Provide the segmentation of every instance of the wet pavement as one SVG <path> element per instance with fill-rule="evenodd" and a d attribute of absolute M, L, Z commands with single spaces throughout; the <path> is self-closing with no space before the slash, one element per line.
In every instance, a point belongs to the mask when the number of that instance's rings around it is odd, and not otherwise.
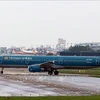
<path fill-rule="evenodd" d="M 57 93 L 55 90 L 54 92 L 52 88 L 48 88 L 44 85 L 37 85 L 33 83 L 34 84 L 30 85 L 29 84 L 17 81 L 13 81 L 1 78 L 0 79 L 0 96 L 38 96 L 53 95 L 57 95 Z"/>
<path fill-rule="evenodd" d="M 49 76 L 45 74 L 41 75 L 36 74 L 28 74 L 22 73 L 24 74 L 5 74 L 0 76 L 0 96 L 31 96 L 45 96 L 49 95 L 53 96 L 60 95 L 73 95 L 71 96 L 78 95 L 90 95 L 94 94 L 95 95 L 100 94 L 100 79 L 98 78 L 89 77 L 85 76 L 75 75 L 69 75 Z"/>
<path fill-rule="evenodd" d="M 8 80 L 0 77 L 0 96 L 44 96 L 51 95 L 49 96 L 64 95 L 80 95 L 82 94 L 78 91 L 71 90 L 68 88 L 60 88 L 53 86 L 49 86 L 45 84 L 45 85 L 37 83 L 34 83 L 30 84 L 22 82 L 17 80 L 18 81 Z M 83 95 L 87 95 L 86 94 L 84 91 Z"/>

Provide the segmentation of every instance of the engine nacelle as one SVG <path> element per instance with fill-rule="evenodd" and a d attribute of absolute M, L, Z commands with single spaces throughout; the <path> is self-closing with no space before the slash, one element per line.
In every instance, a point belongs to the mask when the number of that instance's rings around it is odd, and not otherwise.
<path fill-rule="evenodd" d="M 41 71 L 41 67 L 36 65 L 29 65 L 28 68 L 29 72 L 40 72 Z"/>

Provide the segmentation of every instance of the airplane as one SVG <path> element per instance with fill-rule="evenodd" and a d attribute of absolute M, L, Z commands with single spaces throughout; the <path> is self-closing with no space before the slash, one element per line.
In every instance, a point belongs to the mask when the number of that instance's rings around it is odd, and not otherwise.
<path fill-rule="evenodd" d="M 37 53 L 33 50 L 31 51 L 29 51 L 22 49 L 20 50 L 22 51 L 16 51 L 14 48 L 12 52 L 14 54 L 33 54 L 33 55 Z"/>
<path fill-rule="evenodd" d="M 20 50 L 25 54 L 36 54 L 36 51 L 34 50 L 28 50 L 30 51 L 23 49 Z"/>
<path fill-rule="evenodd" d="M 13 54 L 23 54 L 23 52 L 21 51 L 16 51 L 14 48 L 12 51 Z"/>
<path fill-rule="evenodd" d="M 39 56 L 23 55 L 1 55 L 0 58 L 0 67 L 2 68 L 1 70 L 1 74 L 3 74 L 4 67 L 5 68 L 28 68 L 29 72 L 48 72 L 49 75 L 55 74 L 53 75 L 58 75 L 59 73 L 58 69 L 84 69 L 95 68 L 100 67 L 100 57 L 92 56 Z"/>

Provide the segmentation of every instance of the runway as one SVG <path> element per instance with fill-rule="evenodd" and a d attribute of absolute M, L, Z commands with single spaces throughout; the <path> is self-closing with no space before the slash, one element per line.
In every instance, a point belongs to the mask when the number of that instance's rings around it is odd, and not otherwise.
<path fill-rule="evenodd" d="M 90 95 L 94 94 L 95 95 L 100 94 L 100 80 L 99 78 L 95 78 L 86 76 L 74 75 L 68 75 L 70 74 L 55 76 L 48 76 L 47 74 L 43 73 L 29 74 L 31 73 L 17 73 L 13 72 L 15 73 L 7 73 L 3 75 L 0 76 L 0 96 L 32 96 L 44 96 L 51 95 L 49 96 L 66 95 L 71 96 L 78 95 L 76 96 L 85 95 Z"/>
<path fill-rule="evenodd" d="M 62 88 L 57 86 L 56 88 L 56 86 L 44 84 L 45 85 L 37 83 L 34 82 L 30 84 L 31 83 L 27 83 L 16 80 L 17 81 L 12 80 L 8 80 L 1 77 L 0 78 L 0 96 L 44 96 L 51 95 L 49 96 L 64 95 L 79 95 L 82 93 L 80 93 L 77 91 L 73 89 L 67 88 Z M 83 94 L 83 95 L 87 95 L 85 94 Z M 85 93 L 85 91 L 83 92 Z"/>
<path fill-rule="evenodd" d="M 52 91 L 52 89 L 51 88 L 47 88 L 43 85 L 37 85 L 33 83 L 34 84 L 30 86 L 30 85 L 20 82 L 10 81 L 3 79 L 2 82 L 0 78 L 0 96 L 35 96 L 50 95 L 57 95 L 57 93 Z"/>

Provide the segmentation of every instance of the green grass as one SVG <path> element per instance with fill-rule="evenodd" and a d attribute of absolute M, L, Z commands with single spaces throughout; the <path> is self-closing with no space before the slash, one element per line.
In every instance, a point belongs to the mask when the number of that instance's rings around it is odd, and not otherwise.
<path fill-rule="evenodd" d="M 0 97 L 0 100 L 100 100 L 100 96 L 46 96 L 44 97 Z"/>
<path fill-rule="evenodd" d="M 81 70 L 68 70 L 70 69 L 64 70 L 59 70 L 60 73 L 73 74 L 85 74 L 94 76 L 97 75 L 95 76 L 100 76 L 100 68 L 95 68 L 91 69 Z"/>

